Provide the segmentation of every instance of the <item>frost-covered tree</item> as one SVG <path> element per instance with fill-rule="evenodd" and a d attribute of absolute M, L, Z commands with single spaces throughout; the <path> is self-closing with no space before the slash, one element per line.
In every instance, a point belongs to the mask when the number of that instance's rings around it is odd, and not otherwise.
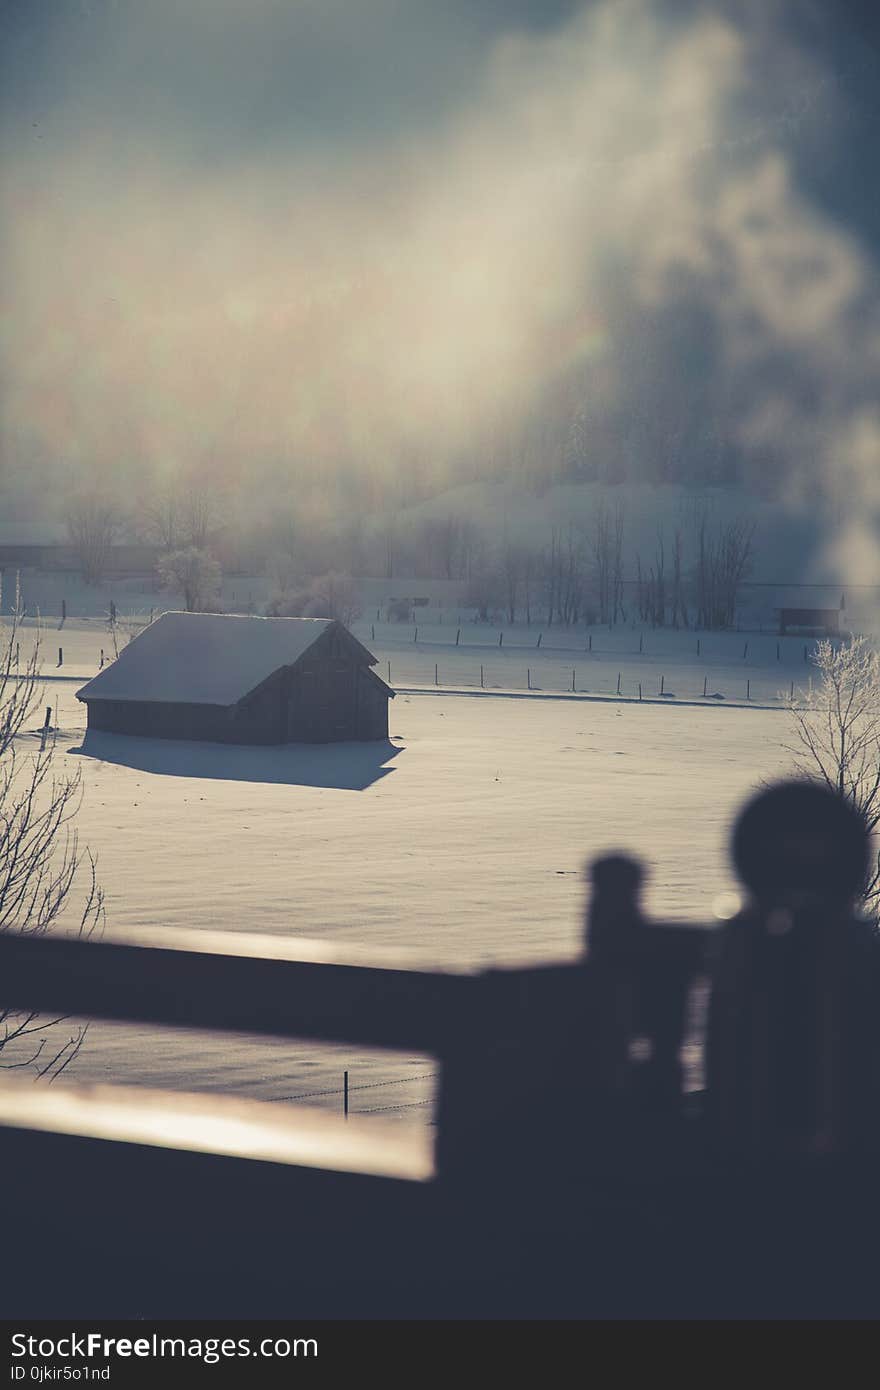
<path fill-rule="evenodd" d="M 794 730 L 794 742 L 789 748 L 798 771 L 804 776 L 820 782 L 844 798 L 861 812 L 871 832 L 880 824 L 880 657 L 863 637 L 852 637 L 837 647 L 828 639 L 818 642 L 813 658 L 819 677 L 807 691 L 801 691 L 788 703 Z M 880 860 L 865 886 L 864 902 L 874 917 L 880 917 Z"/>
<path fill-rule="evenodd" d="M 269 601 L 266 612 L 271 616 L 306 617 L 322 617 L 333 618 L 347 625 L 359 615 L 356 590 L 351 576 L 344 573 L 330 572 L 314 578 L 307 584 L 298 585 L 276 592 Z"/>
<path fill-rule="evenodd" d="M 157 568 L 162 585 L 167 589 L 178 590 L 183 593 L 186 610 L 190 612 L 215 612 L 219 599 L 222 574 L 220 564 L 206 551 L 190 545 L 183 550 L 174 551 L 160 557 Z"/>
<path fill-rule="evenodd" d="M 39 634 L 22 627 L 22 605 L 17 594 L 11 616 L 0 623 L 0 932 L 41 935 L 72 918 L 72 931 L 86 937 L 102 926 L 104 914 L 103 893 L 97 882 L 95 857 L 80 845 L 75 825 L 82 794 L 80 771 L 70 774 L 59 765 L 54 729 L 33 727 L 41 699 Z M 54 1078 L 74 1059 L 82 1044 L 86 1027 L 63 1028 L 65 1020 L 0 1007 L 0 1067 L 29 1068 L 38 1075 Z"/>

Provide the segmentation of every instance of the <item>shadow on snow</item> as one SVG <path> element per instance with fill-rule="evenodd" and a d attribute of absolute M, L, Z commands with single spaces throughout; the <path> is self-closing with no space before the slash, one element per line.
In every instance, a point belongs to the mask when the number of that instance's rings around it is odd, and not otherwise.
<path fill-rule="evenodd" d="M 80 746 L 68 749 L 70 753 L 158 775 L 332 788 L 357 791 L 363 791 L 395 769 L 385 765 L 402 750 L 389 740 L 316 744 L 290 744 L 266 746 L 240 745 L 149 738 L 88 731 Z"/>

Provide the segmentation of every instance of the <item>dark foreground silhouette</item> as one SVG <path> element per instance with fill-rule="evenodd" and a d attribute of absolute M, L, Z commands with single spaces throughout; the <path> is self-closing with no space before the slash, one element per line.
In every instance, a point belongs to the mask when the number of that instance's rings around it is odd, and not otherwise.
<path fill-rule="evenodd" d="M 855 912 L 868 864 L 869 838 L 857 813 L 826 789 L 793 782 L 765 790 L 744 809 L 732 832 L 732 857 L 747 897 L 741 913 L 719 930 L 651 922 L 639 904 L 642 868 L 622 855 L 594 863 L 583 961 L 482 972 L 434 970 L 314 943 L 193 933 L 174 948 L 132 935 L 117 943 L 0 935 L 0 994 L 11 1009 L 257 1033 L 429 1053 L 441 1064 L 435 1128 L 415 1130 L 224 1097 L 172 1097 L 146 1090 L 42 1088 L 0 1081 L 1 1219 L 9 1251 L 3 1302 L 9 1317 L 236 1317 L 875 1318 L 880 1312 L 878 1141 L 880 949 L 874 928 Z M 680 1057 L 705 1034 L 705 1085 L 687 1092 Z M 46 1251 L 76 1251 L 76 1278 L 65 1260 Z"/>

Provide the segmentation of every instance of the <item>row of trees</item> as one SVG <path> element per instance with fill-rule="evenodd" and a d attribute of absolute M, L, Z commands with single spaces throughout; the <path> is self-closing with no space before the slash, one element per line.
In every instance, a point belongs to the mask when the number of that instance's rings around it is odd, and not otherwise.
<path fill-rule="evenodd" d="M 544 625 L 574 625 L 581 621 L 612 625 L 635 618 L 653 626 L 723 629 L 733 627 L 738 599 L 753 558 L 754 526 L 745 520 L 714 522 L 706 511 L 697 515 L 691 527 L 676 526 L 669 545 L 663 526 L 658 526 L 654 553 L 647 562 L 637 553 L 635 585 L 626 580 L 624 572 L 625 513 L 621 502 L 611 508 L 599 503 L 591 524 L 552 527 L 547 545 L 539 549 L 505 536 L 495 548 L 486 548 L 468 583 L 467 598 L 485 621 L 492 613 L 503 612 L 509 622 L 539 618 Z"/>
<path fill-rule="evenodd" d="M 600 499 L 589 522 L 552 526 L 545 543 L 539 546 L 504 527 L 500 535 L 469 520 L 452 516 L 403 521 L 389 516 L 367 528 L 362 520 L 329 525 L 287 515 L 255 528 L 230 563 L 268 573 L 273 582 L 273 611 L 307 613 L 323 595 L 311 592 L 317 575 L 340 613 L 352 609 L 351 597 L 341 594 L 341 575 L 426 576 L 466 582 L 468 600 L 484 618 L 500 612 L 511 622 L 539 617 L 545 625 L 636 620 L 646 625 L 722 629 L 734 626 L 737 600 L 753 559 L 754 524 L 743 518 L 727 521 L 716 519 L 708 506 L 697 504 L 668 530 L 659 525 L 649 554 L 626 547 L 627 518 L 622 498 L 610 503 Z M 190 487 L 168 490 L 139 506 L 135 520 L 129 519 L 129 532 L 160 548 L 158 575 L 163 586 L 183 593 L 188 609 L 209 609 L 219 603 L 220 561 L 232 544 L 218 498 L 208 490 Z M 69 511 L 67 524 L 87 581 L 97 582 L 103 574 L 111 545 L 122 534 L 123 520 L 110 504 L 95 496 L 78 499 Z"/>

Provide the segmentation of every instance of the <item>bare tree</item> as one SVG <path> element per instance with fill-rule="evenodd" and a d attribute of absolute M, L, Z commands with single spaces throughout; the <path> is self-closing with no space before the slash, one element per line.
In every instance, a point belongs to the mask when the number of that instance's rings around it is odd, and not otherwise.
<path fill-rule="evenodd" d="M 176 503 L 179 535 L 182 548 L 187 549 L 206 550 L 213 533 L 221 522 L 221 511 L 216 493 L 206 488 L 191 486 L 179 492 Z"/>
<path fill-rule="evenodd" d="M 57 770 L 55 731 L 46 726 L 34 733 L 27 729 L 41 701 L 39 632 L 22 662 L 19 654 L 25 635 L 18 593 L 11 616 L 0 629 L 0 932 L 43 935 L 65 920 L 74 908 L 77 892 L 82 891 L 72 930 L 80 936 L 89 936 L 104 924 L 104 895 L 97 881 L 95 857 L 80 845 L 74 823 L 82 798 L 81 772 L 70 775 Z M 30 1069 L 39 1076 L 54 1079 L 70 1064 L 82 1045 L 86 1026 L 59 1031 L 65 1019 L 4 1007 L 0 1011 L 0 1066 Z"/>
<path fill-rule="evenodd" d="M 625 506 L 622 499 L 618 498 L 615 503 L 614 512 L 614 528 L 611 573 L 611 620 L 615 625 L 620 617 L 624 622 L 626 617 L 623 605 L 623 553 L 625 526 Z"/>
<path fill-rule="evenodd" d="M 145 538 L 167 552 L 193 547 L 201 550 L 209 548 L 213 536 L 223 519 L 223 508 L 218 494 L 207 487 L 192 485 L 172 485 L 160 489 L 140 507 L 139 530 Z"/>
<path fill-rule="evenodd" d="M 680 625 L 688 627 L 688 616 L 683 584 L 684 537 L 680 526 L 676 526 L 673 537 L 673 567 L 671 615 L 672 626 L 677 629 Z"/>
<path fill-rule="evenodd" d="M 625 525 L 625 508 L 622 499 L 618 498 L 611 510 L 604 499 L 600 500 L 595 513 L 589 543 L 594 590 L 599 621 L 611 625 L 623 616 L 623 548 Z"/>
<path fill-rule="evenodd" d="M 180 546 L 182 540 L 179 493 L 174 488 L 166 488 L 160 492 L 146 504 L 141 514 L 140 529 L 144 537 L 158 546 L 164 551 L 173 551 Z"/>
<path fill-rule="evenodd" d="M 739 594 L 742 583 L 751 567 L 755 529 L 755 523 L 741 518 L 724 524 L 719 529 L 717 550 L 718 562 L 718 573 L 717 586 L 719 627 L 728 628 L 734 625 Z"/>
<path fill-rule="evenodd" d="M 440 519 L 427 519 L 420 528 L 420 547 L 429 558 L 431 575 L 453 580 L 459 568 L 462 537 L 462 523 L 455 517 L 447 516 Z"/>
<path fill-rule="evenodd" d="M 67 526 L 71 541 L 78 554 L 82 576 L 87 584 L 99 583 L 104 574 L 110 549 L 120 530 L 121 519 L 114 505 L 95 494 L 88 494 L 75 499 L 70 503 L 67 513 Z"/>
<path fill-rule="evenodd" d="M 521 570 L 522 600 L 525 612 L 526 625 L 531 625 L 532 615 L 532 606 L 535 593 L 535 586 L 538 578 L 540 565 L 540 556 L 532 549 L 524 546 L 521 551 Z"/>
<path fill-rule="evenodd" d="M 221 582 L 221 569 L 219 563 L 205 551 L 193 546 L 161 556 L 157 569 L 161 582 L 166 589 L 176 589 L 183 592 L 187 612 L 205 612 L 214 611 L 218 602 Z"/>
<path fill-rule="evenodd" d="M 497 557 L 483 549 L 478 563 L 473 566 L 466 590 L 466 602 L 477 609 L 479 620 L 488 622 L 490 612 L 500 607 L 504 598 L 504 580 Z"/>
<path fill-rule="evenodd" d="M 852 804 L 862 815 L 872 833 L 880 823 L 880 658 L 863 637 L 852 637 L 836 649 L 829 639 L 819 641 L 812 659 L 819 672 L 819 682 L 788 702 L 794 731 L 794 743 L 786 748 L 794 757 L 796 769 L 805 777 L 820 782 Z M 880 917 L 880 860 L 876 861 L 865 887 L 864 897 L 867 908 L 875 918 Z"/>
<path fill-rule="evenodd" d="M 469 581 L 480 554 L 486 543 L 485 538 L 480 528 L 470 520 L 462 519 L 459 523 L 459 553 L 458 578 Z"/>
<path fill-rule="evenodd" d="M 384 558 L 384 577 L 390 579 L 394 577 L 395 560 L 396 556 L 397 524 L 395 516 L 389 513 L 383 517 L 382 528 L 382 535 Z"/>
<path fill-rule="evenodd" d="M 637 554 L 637 602 L 640 618 L 655 627 L 664 626 L 666 621 L 666 594 L 665 541 L 663 527 L 658 525 L 657 534 L 657 547 L 654 564 L 646 571 L 642 566 L 641 553 Z"/>
<path fill-rule="evenodd" d="M 664 627 L 666 622 L 666 569 L 665 536 L 663 525 L 657 525 L 657 543 L 655 567 L 653 572 L 654 580 L 654 599 L 652 619 L 653 626 Z"/>
<path fill-rule="evenodd" d="M 552 527 L 549 548 L 542 552 L 541 565 L 547 615 L 546 619 L 548 628 L 553 624 L 557 608 L 558 596 L 561 585 L 561 545 L 558 528 Z"/>
<path fill-rule="evenodd" d="M 734 625 L 739 592 L 752 563 L 755 528 L 755 524 L 743 518 L 712 525 L 708 507 L 703 506 L 696 512 L 693 524 L 696 556 L 694 574 L 697 627 L 709 629 L 725 629 Z"/>
<path fill-rule="evenodd" d="M 646 617 L 646 604 L 645 579 L 642 568 L 641 555 L 638 551 L 636 557 L 636 604 L 640 620 L 644 621 Z"/>
<path fill-rule="evenodd" d="M 552 527 L 549 547 L 542 554 L 542 570 L 548 626 L 557 621 L 565 626 L 577 623 L 584 612 L 587 584 L 587 549 L 586 538 L 582 528 L 570 524 L 564 533 L 561 527 Z"/>
<path fill-rule="evenodd" d="M 598 610 L 599 622 L 609 623 L 612 609 L 612 570 L 613 566 L 612 543 L 612 522 L 604 499 L 598 503 L 594 518 L 590 541 L 595 593 Z"/>
<path fill-rule="evenodd" d="M 525 553 L 523 547 L 511 539 L 505 528 L 505 532 L 500 549 L 500 566 L 503 582 L 504 596 L 508 619 L 511 624 L 516 623 L 517 611 L 524 577 L 525 561 Z"/>

